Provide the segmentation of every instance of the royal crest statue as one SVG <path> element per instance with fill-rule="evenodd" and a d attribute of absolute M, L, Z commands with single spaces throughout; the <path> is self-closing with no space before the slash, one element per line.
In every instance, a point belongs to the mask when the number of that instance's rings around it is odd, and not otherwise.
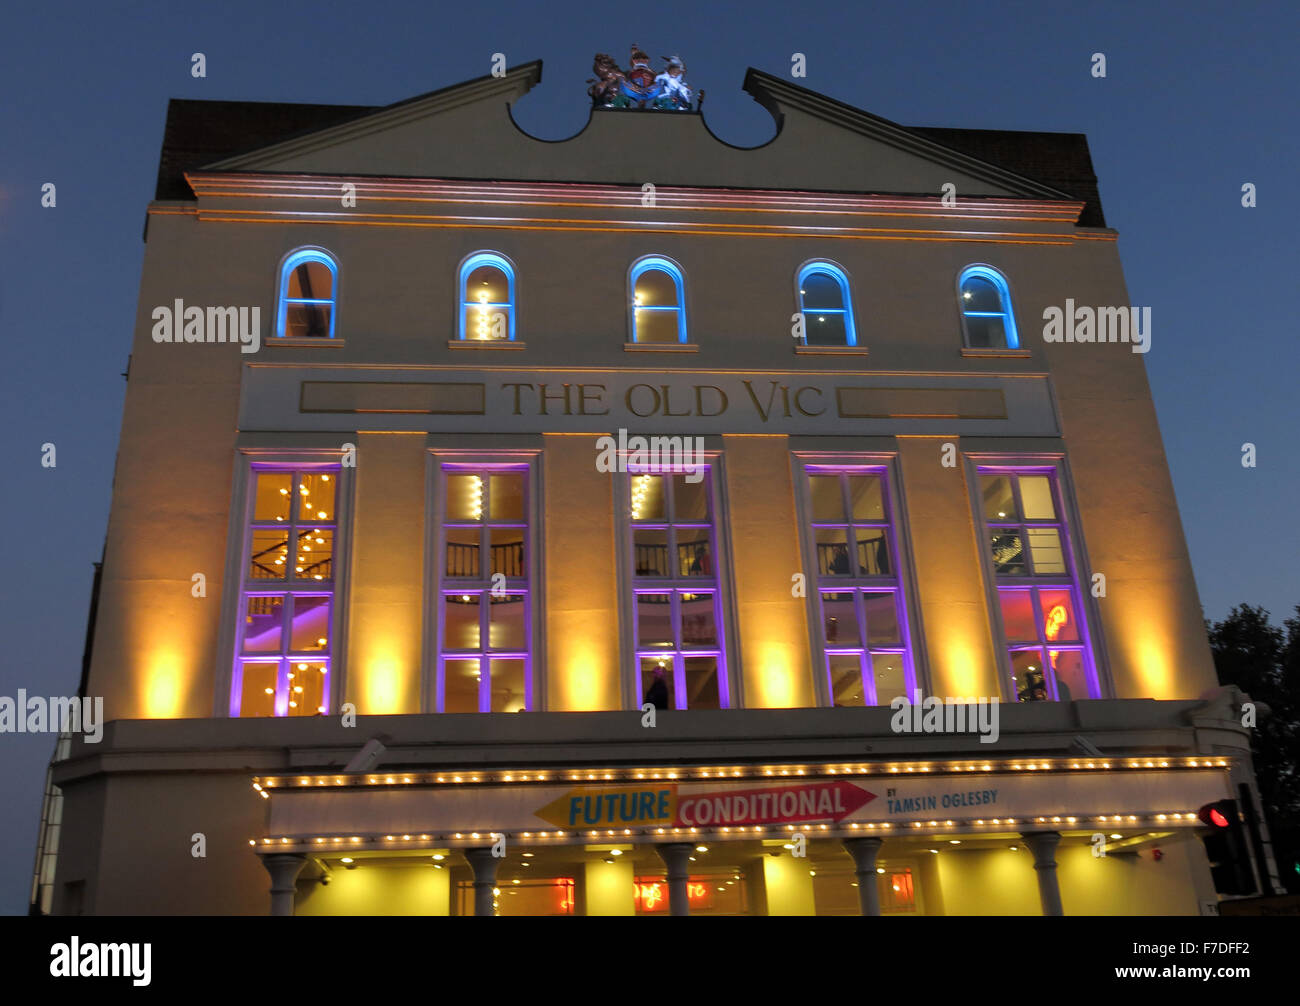
<path fill-rule="evenodd" d="M 596 78 L 588 80 L 588 91 L 595 107 L 645 109 L 668 111 L 692 111 L 693 94 L 684 77 L 684 64 L 678 56 L 662 57 L 666 65 L 657 76 L 651 68 L 648 55 L 636 44 L 631 47 L 630 68 L 624 72 L 611 55 L 600 53 L 595 56 L 593 67 Z M 703 102 L 704 93 L 700 90 L 694 110 Z"/>

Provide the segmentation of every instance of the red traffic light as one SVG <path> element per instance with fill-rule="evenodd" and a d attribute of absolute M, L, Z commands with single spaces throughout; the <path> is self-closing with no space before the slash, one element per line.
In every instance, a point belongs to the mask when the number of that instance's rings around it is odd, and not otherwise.
<path fill-rule="evenodd" d="M 1229 822 L 1217 808 L 1211 808 L 1208 815 L 1211 823 L 1216 826 L 1221 828 L 1225 828 L 1229 827 Z"/>

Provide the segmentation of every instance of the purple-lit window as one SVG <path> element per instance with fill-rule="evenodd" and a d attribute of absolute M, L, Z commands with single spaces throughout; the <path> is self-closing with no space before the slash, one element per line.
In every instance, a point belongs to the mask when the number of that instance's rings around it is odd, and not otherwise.
<path fill-rule="evenodd" d="M 439 665 L 437 708 L 443 712 L 514 712 L 533 708 L 531 661 L 532 618 L 529 579 L 528 474 L 526 465 L 476 465 L 445 463 L 441 467 L 442 485 L 441 572 L 439 597 Z"/>
<path fill-rule="evenodd" d="M 1016 701 L 1069 701 L 1101 696 L 1091 655 L 1056 472 L 1053 468 L 1006 468 L 981 466 L 978 471 L 980 498 L 990 563 L 996 585 L 998 604 Z"/>
<path fill-rule="evenodd" d="M 629 466 L 634 638 L 637 693 L 642 702 L 659 700 L 671 709 L 716 709 L 729 707 L 725 649 L 712 496 L 712 472 L 708 465 L 693 473 Z"/>
<path fill-rule="evenodd" d="M 815 604 L 828 693 L 833 706 L 885 705 L 900 694 L 910 696 L 915 682 L 906 616 L 885 466 L 836 466 L 806 465 L 815 568 Z"/>
<path fill-rule="evenodd" d="M 254 464 L 252 474 L 254 482 L 243 566 L 243 577 L 230 708 L 232 716 L 310 716 L 330 712 L 329 684 L 334 600 L 334 560 L 337 525 L 336 503 L 339 465 L 286 468 Z"/>

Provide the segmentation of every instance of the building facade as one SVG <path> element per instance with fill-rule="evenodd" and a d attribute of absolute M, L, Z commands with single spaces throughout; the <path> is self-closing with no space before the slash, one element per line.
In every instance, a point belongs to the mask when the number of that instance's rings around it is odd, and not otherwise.
<path fill-rule="evenodd" d="M 1217 903 L 1196 809 L 1253 785 L 1238 695 L 1218 689 L 1139 345 L 1151 321 L 1089 340 L 1076 304 L 1117 326 L 1130 300 L 1082 135 L 906 128 L 752 69 L 744 88 L 774 116 L 776 137 L 750 150 L 717 140 L 680 82 L 644 101 L 651 80 L 605 67 L 588 126 L 566 142 L 537 141 L 514 124 L 509 107 L 541 79 L 539 62 L 382 108 L 172 101 L 146 245 L 117 472 L 84 694 L 104 696 L 107 727 L 98 745 L 76 737 L 51 774 L 62 801 L 61 840 L 37 892 L 52 913 L 391 914 L 1198 914 Z M 1071 339 L 1043 335 L 1052 307 L 1070 312 Z"/>

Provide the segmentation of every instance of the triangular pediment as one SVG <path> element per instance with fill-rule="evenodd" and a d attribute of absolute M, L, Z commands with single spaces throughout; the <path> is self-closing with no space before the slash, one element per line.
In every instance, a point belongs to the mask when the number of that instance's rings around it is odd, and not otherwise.
<path fill-rule="evenodd" d="M 936 195 L 950 182 L 961 195 L 1069 199 L 1067 194 L 995 164 L 959 152 L 897 124 L 752 68 L 743 86 L 774 118 L 777 135 L 761 146 L 740 149 L 717 138 L 708 127 L 703 113 L 593 109 L 586 127 L 565 141 L 543 141 L 524 132 L 511 116 L 511 106 L 541 80 L 540 60 L 507 70 L 502 76 L 486 76 L 362 114 L 346 121 L 206 165 L 207 171 L 417 178 L 481 179 L 746 188 Z"/>

